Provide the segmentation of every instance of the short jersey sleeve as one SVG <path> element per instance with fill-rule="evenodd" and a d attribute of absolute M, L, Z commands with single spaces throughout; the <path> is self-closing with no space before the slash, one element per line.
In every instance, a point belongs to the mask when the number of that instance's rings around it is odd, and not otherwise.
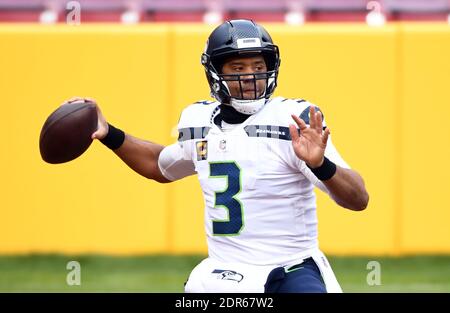
<path fill-rule="evenodd" d="M 195 174 L 194 165 L 192 161 L 191 154 L 188 150 L 190 145 L 184 145 L 180 142 L 178 142 L 165 147 L 161 152 L 159 156 L 158 163 L 159 168 L 164 177 L 171 181 L 175 181 L 188 176 Z"/>
<path fill-rule="evenodd" d="M 175 181 L 188 176 L 193 175 L 196 173 L 192 159 L 192 145 L 183 139 L 183 124 L 185 123 L 184 110 L 180 116 L 177 128 L 179 133 L 179 137 L 177 142 L 165 147 L 161 152 L 159 156 L 158 163 L 159 168 L 164 177 L 171 181 Z"/>

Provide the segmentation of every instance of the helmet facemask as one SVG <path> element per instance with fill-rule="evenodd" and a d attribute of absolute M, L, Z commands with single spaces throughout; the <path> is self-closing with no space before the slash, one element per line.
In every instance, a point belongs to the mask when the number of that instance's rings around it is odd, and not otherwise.
<path fill-rule="evenodd" d="M 210 64 L 204 64 L 207 72 L 208 81 L 211 88 L 211 95 L 216 98 L 219 102 L 233 106 L 238 112 L 246 114 L 253 114 L 260 110 L 273 93 L 277 85 L 278 69 L 279 66 L 278 55 L 272 57 L 273 61 L 270 63 L 270 58 L 264 55 L 264 60 L 268 71 L 262 72 L 231 74 L 222 74 L 222 67 L 225 62 L 211 62 L 207 62 Z M 235 57 L 244 57 L 260 55 L 253 52 L 252 54 L 243 54 L 235 55 Z M 210 59 L 205 56 L 205 60 Z"/>

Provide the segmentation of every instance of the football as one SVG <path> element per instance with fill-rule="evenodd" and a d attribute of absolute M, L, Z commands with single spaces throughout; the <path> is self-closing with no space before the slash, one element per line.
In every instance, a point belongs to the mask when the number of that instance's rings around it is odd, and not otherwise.
<path fill-rule="evenodd" d="M 77 101 L 63 104 L 50 115 L 45 122 L 41 130 L 39 142 L 40 153 L 43 160 L 48 163 L 55 164 L 67 162 L 77 158 L 87 150 L 93 141 L 91 135 L 97 130 L 97 113 L 95 103 L 88 100 L 77 100 Z"/>

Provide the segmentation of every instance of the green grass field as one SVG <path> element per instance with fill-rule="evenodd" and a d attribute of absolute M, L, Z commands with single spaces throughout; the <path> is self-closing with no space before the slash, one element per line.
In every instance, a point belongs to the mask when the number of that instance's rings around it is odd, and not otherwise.
<path fill-rule="evenodd" d="M 33 255 L 29 256 L 0 256 L 0 292 L 183 292 L 183 284 L 191 270 L 204 256 L 151 256 L 129 257 L 91 256 Z M 416 256 L 414 257 L 391 258 L 383 257 L 329 257 L 330 262 L 341 285 L 345 292 L 450 292 L 450 256 Z M 67 263 L 72 260 L 78 261 L 81 266 L 81 286 L 67 286 L 66 277 L 69 272 L 66 268 Z M 372 260 L 378 261 L 381 266 L 381 285 L 375 286 L 369 286 L 365 280 L 369 272 L 366 268 L 367 263 Z"/>

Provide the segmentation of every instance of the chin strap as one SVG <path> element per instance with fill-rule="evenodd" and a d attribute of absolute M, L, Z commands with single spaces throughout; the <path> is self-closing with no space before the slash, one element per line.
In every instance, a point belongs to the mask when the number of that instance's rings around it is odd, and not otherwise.
<path fill-rule="evenodd" d="M 240 100 L 232 98 L 231 97 L 230 105 L 237 111 L 244 114 L 251 115 L 256 113 L 261 110 L 263 106 L 267 103 L 267 99 L 264 98 L 256 100 Z"/>

